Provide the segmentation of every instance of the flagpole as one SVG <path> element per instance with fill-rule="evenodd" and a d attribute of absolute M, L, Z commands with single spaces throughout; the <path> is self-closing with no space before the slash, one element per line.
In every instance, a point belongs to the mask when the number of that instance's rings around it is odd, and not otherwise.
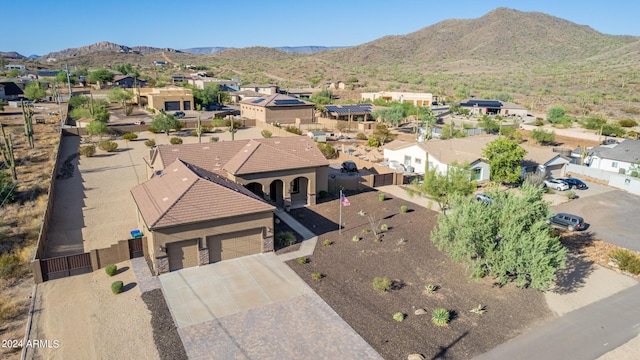
<path fill-rule="evenodd" d="M 339 234 L 341 234 L 342 222 L 342 190 L 340 190 L 339 204 L 340 208 L 339 214 L 340 212 L 339 219 Z"/>

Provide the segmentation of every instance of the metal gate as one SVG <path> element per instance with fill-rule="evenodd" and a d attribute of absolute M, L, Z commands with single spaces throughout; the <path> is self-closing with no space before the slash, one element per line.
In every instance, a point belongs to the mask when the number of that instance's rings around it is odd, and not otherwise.
<path fill-rule="evenodd" d="M 143 255 L 143 251 L 142 238 L 136 238 L 132 239 L 129 239 L 128 241 L 130 257 L 131 259 L 144 256 Z"/>
<path fill-rule="evenodd" d="M 385 174 L 382 174 L 374 175 L 374 179 L 373 184 L 374 187 L 390 185 L 393 185 L 394 179 L 394 173 L 389 173 Z"/>
<path fill-rule="evenodd" d="M 59 257 L 46 259 L 41 259 L 41 270 L 42 268 L 43 281 L 51 280 L 70 276 L 92 272 L 90 253 L 82 253 L 84 254 L 79 254 Z"/>

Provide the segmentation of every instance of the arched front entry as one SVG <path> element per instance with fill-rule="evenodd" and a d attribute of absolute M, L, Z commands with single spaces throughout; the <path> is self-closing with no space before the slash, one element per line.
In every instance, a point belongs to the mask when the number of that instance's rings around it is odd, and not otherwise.
<path fill-rule="evenodd" d="M 307 199 L 308 195 L 308 179 L 304 177 L 297 177 L 290 183 L 290 187 L 291 203 L 292 208 L 296 208 L 306 206 L 308 203 Z"/>
<path fill-rule="evenodd" d="M 264 198 L 264 193 L 262 184 L 255 182 L 251 182 L 253 183 L 246 184 L 245 187 L 253 193 L 261 198 Z"/>
<path fill-rule="evenodd" d="M 280 180 L 275 180 L 271 182 L 270 187 L 270 191 L 269 195 L 270 199 L 276 203 L 277 205 L 282 206 L 284 205 L 284 199 L 283 195 L 284 191 L 283 192 L 284 185 L 282 181 Z"/>

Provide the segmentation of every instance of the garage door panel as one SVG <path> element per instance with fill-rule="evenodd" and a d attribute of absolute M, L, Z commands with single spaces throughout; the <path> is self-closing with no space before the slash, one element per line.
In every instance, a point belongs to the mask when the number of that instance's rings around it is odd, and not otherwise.
<path fill-rule="evenodd" d="M 180 103 L 180 101 L 166 101 L 165 104 L 165 111 L 177 111 L 181 110 Z"/>
<path fill-rule="evenodd" d="M 192 239 L 183 241 L 167 244 L 167 251 L 169 259 L 169 265 L 170 271 L 178 270 L 184 268 L 198 266 L 198 239 Z"/>
<path fill-rule="evenodd" d="M 206 238 L 209 248 L 210 262 L 213 262 L 225 260 L 256 254 L 262 252 L 262 229 L 252 229 L 242 231 L 214 236 Z"/>

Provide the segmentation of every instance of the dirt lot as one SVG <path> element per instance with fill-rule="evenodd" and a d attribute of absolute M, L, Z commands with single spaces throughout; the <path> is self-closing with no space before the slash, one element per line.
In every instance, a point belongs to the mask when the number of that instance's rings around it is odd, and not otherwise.
<path fill-rule="evenodd" d="M 427 358 L 444 357 L 455 359 L 467 359 L 487 351 L 501 343 L 553 317 L 547 306 L 542 292 L 529 289 L 519 289 L 512 285 L 497 287 L 489 279 L 479 282 L 470 282 L 463 267 L 452 262 L 427 239 L 436 222 L 436 213 L 399 199 L 390 199 L 380 202 L 376 191 L 347 196 L 352 206 L 343 208 L 343 235 L 337 235 L 338 209 L 336 200 L 303 209 L 292 210 L 292 215 L 321 237 L 318 245 L 308 264 L 300 265 L 295 260 L 288 263 L 328 304 L 386 359 L 406 359 L 408 354 L 420 353 Z M 440 306 L 451 311 L 452 319 L 448 327 L 442 328 L 435 326 L 430 319 L 432 310 Z M 381 242 L 376 242 L 373 233 L 362 231 L 370 228 L 368 214 L 374 214 L 375 218 L 388 225 L 389 230 L 383 233 Z M 392 291 L 379 293 L 372 288 L 373 277 L 387 277 L 393 281 Z M 426 284 L 438 285 L 439 289 L 430 296 L 422 292 Z M 397 311 L 407 315 L 403 323 L 396 322 L 392 317 Z M 486 306 L 487 312 L 481 315 L 469 311 L 479 305 Z M 400 205 L 407 205 L 413 211 L 403 214 L 399 212 Z M 312 280 L 311 273 L 320 273 L 325 276 L 319 281 Z M 425 309 L 428 314 L 414 315 L 417 309 Z M 329 246 L 322 246 L 326 238 L 334 243 Z M 360 241 L 352 241 L 353 236 L 361 237 Z M 358 214 L 362 210 L 368 213 L 364 216 Z"/>

